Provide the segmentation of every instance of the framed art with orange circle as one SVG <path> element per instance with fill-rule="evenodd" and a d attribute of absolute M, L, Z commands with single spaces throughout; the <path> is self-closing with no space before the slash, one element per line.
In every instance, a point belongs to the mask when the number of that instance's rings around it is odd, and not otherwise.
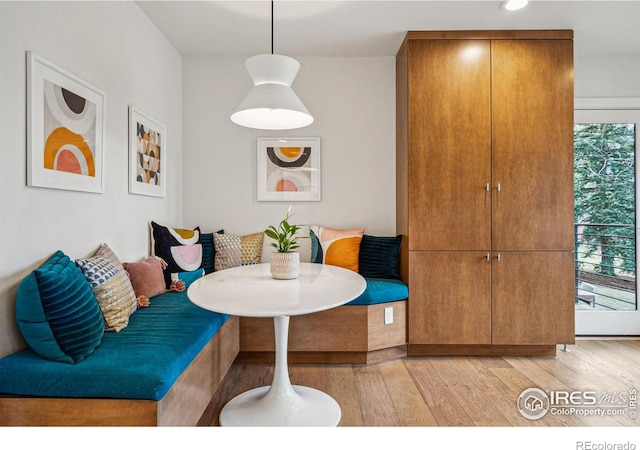
<path fill-rule="evenodd" d="M 320 165 L 321 160 L 320 155 L 321 149 L 320 138 L 283 138 L 257 138 L 257 201 L 320 201 L 321 197 L 320 180 L 321 180 Z"/>
<path fill-rule="evenodd" d="M 103 189 L 103 139 L 105 94 L 97 88 L 34 53 L 29 51 L 26 55 L 27 59 L 27 186 L 102 193 Z"/>

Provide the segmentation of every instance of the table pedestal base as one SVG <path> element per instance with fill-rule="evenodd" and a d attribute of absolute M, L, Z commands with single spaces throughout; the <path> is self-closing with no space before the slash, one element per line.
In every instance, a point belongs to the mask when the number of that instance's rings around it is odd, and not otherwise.
<path fill-rule="evenodd" d="M 234 398 L 225 405 L 221 411 L 219 421 L 221 426 L 337 426 L 341 417 L 341 409 L 337 402 L 329 395 L 316 389 L 303 386 L 293 386 L 290 381 L 287 362 L 287 353 L 289 316 L 276 316 L 274 320 L 275 342 L 275 363 L 274 374 L 271 386 L 266 386 L 253 389 L 243 393 Z"/>
<path fill-rule="evenodd" d="M 294 385 L 291 391 L 279 395 L 274 393 L 271 386 L 259 387 L 243 393 L 234 398 L 224 406 L 220 414 L 220 426 L 337 426 L 341 417 L 341 410 L 337 402 L 328 394 L 313 388 Z"/>

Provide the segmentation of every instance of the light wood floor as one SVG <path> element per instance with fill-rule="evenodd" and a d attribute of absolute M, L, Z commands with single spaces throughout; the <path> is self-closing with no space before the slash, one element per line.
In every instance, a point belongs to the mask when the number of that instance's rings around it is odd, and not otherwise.
<path fill-rule="evenodd" d="M 413 357 L 368 365 L 334 365 L 328 364 L 290 365 L 290 376 L 292 383 L 314 387 L 330 394 L 340 405 L 342 412 L 341 427 L 455 426 L 470 427 L 493 426 L 614 427 L 640 426 L 640 419 L 630 418 L 629 393 L 632 389 L 640 390 L 640 340 L 580 339 L 564 353 L 559 346 L 556 357 Z M 528 420 L 521 416 L 516 407 L 517 397 L 527 387 L 538 387 L 543 390 L 594 391 L 598 397 L 598 406 L 609 410 L 612 401 L 624 400 L 624 416 L 547 415 L 540 420 Z M 235 363 L 199 422 L 200 426 L 217 426 L 220 409 L 233 397 L 249 389 L 270 384 L 273 372 L 272 364 L 243 364 Z M 608 403 L 600 398 L 606 395 L 612 396 Z"/>

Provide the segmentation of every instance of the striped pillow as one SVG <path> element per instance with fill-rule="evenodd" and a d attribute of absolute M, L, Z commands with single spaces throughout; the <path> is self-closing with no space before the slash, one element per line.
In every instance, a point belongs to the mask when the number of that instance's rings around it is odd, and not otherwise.
<path fill-rule="evenodd" d="M 130 281 L 125 273 L 120 273 L 115 265 L 103 258 L 95 257 L 93 258 L 76 260 L 76 264 L 80 267 L 96 297 L 105 322 L 106 331 L 120 331 L 128 325 L 130 316 L 137 308 Z"/>
<path fill-rule="evenodd" d="M 16 298 L 16 318 L 18 326 L 25 340 L 34 352 L 47 359 L 73 364 L 80 362 L 92 353 L 101 342 L 104 331 L 104 321 L 95 296 L 80 268 L 62 251 L 58 251 L 21 281 Z"/>
<path fill-rule="evenodd" d="M 402 235 L 394 237 L 364 235 L 360 247 L 359 268 L 359 272 L 363 277 L 370 278 L 393 279 L 400 279 L 398 266 L 399 262 L 400 248 L 402 240 Z"/>

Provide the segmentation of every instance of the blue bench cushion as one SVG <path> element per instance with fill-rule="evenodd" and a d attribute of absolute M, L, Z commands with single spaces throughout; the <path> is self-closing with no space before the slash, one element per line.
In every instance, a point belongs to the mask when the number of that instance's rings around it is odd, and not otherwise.
<path fill-rule="evenodd" d="M 75 365 L 46 360 L 28 348 L 0 359 L 0 393 L 46 397 L 109 398 L 145 399 L 158 401 L 163 398 L 177 379 L 220 328 L 227 321 L 229 316 L 201 309 L 189 301 L 185 292 L 169 292 L 153 298 L 149 307 L 137 311 L 132 315 L 128 326 L 119 332 L 106 332 L 93 354 Z"/>
<path fill-rule="evenodd" d="M 370 305 L 390 302 L 408 299 L 408 286 L 399 280 L 389 279 L 365 278 L 367 286 L 364 292 L 357 298 L 347 304 L 348 305 Z"/>

